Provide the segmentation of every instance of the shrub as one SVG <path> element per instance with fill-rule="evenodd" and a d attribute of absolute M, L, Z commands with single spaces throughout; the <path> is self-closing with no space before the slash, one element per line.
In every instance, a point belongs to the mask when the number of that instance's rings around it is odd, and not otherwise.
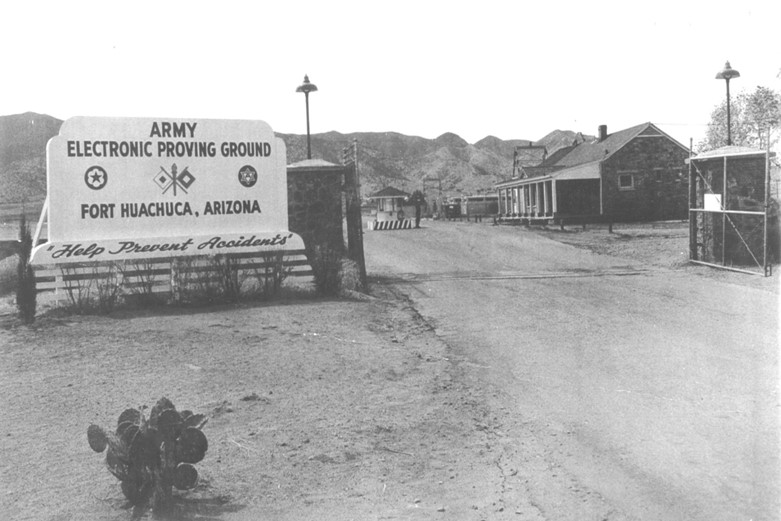
<path fill-rule="evenodd" d="M 70 304 L 70 308 L 78 314 L 85 314 L 97 312 L 108 314 L 114 309 L 122 293 L 123 283 L 123 271 L 117 263 L 103 264 L 94 262 L 88 264 L 66 265 L 59 267 L 61 272 Z M 91 271 L 90 275 L 86 274 L 87 270 Z"/>
<path fill-rule="evenodd" d="M 218 255 L 212 258 L 211 263 L 216 273 L 216 282 L 219 289 L 219 292 L 226 301 L 234 302 L 239 300 L 242 295 L 242 287 L 247 276 L 242 270 L 241 262 L 239 259 L 228 256 Z"/>
<path fill-rule="evenodd" d="M 242 257 L 224 255 L 176 258 L 171 260 L 170 273 L 164 263 L 145 260 L 114 263 L 104 262 L 65 264 L 59 266 L 65 292 L 69 301 L 69 309 L 78 314 L 109 313 L 123 300 L 127 304 L 162 304 L 167 300 L 154 292 L 160 289 L 165 290 L 170 282 L 170 301 L 179 305 L 200 305 L 256 299 L 266 300 L 279 295 L 283 283 L 293 269 L 285 264 L 285 251 L 264 252 L 257 257 L 251 256 L 244 262 Z"/>
<path fill-rule="evenodd" d="M 17 267 L 18 262 L 15 251 L 13 255 L 0 259 L 0 295 L 12 294 L 16 291 L 18 278 Z"/>
<path fill-rule="evenodd" d="M 182 257 L 174 260 L 172 264 L 172 271 L 173 289 L 172 300 L 179 305 L 188 304 L 199 304 L 206 305 L 214 303 L 220 300 L 223 292 L 223 285 L 215 269 L 219 270 L 218 260 L 210 259 L 206 262 L 203 258 L 189 257 Z"/>
<path fill-rule="evenodd" d="M 154 292 L 157 284 L 157 264 L 148 259 L 125 262 L 119 266 L 124 283 L 123 288 L 125 292 L 124 298 L 125 302 L 143 306 L 156 305 L 162 304 L 164 300 Z M 130 284 L 126 282 L 130 279 L 134 279 L 135 283 Z"/>
<path fill-rule="evenodd" d="M 255 281 L 254 293 L 257 298 L 264 300 L 272 298 L 278 295 L 281 289 L 282 284 L 292 271 L 292 267 L 286 267 L 284 263 L 285 255 L 285 251 L 273 251 L 263 254 L 262 259 L 262 267 L 254 267 L 253 270 Z"/>
<path fill-rule="evenodd" d="M 172 292 L 171 298 L 173 302 L 180 305 L 185 304 L 198 299 L 199 295 L 196 286 L 197 282 L 193 270 L 195 263 L 194 259 L 190 257 L 181 257 L 173 260 L 171 264 L 171 270 Z"/>
<path fill-rule="evenodd" d="M 210 257 L 196 258 L 187 257 L 175 260 L 172 265 L 174 285 L 173 300 L 179 304 L 211 304 L 217 302 L 234 302 L 242 298 L 244 282 L 248 276 L 242 267 L 240 260 L 229 256 L 220 255 Z"/>
<path fill-rule="evenodd" d="M 341 252 L 332 247 L 324 245 L 316 245 L 307 251 L 307 256 L 311 265 L 316 289 L 321 295 L 332 296 L 338 293 L 340 286 L 340 276 L 342 257 Z"/>
<path fill-rule="evenodd" d="M 362 287 L 360 276 L 360 268 L 357 262 L 350 259 L 345 258 L 341 260 L 339 280 L 339 287 L 340 291 L 361 291 L 365 288 Z"/>
<path fill-rule="evenodd" d="M 116 263 L 112 263 L 107 266 L 105 270 L 101 270 L 96 266 L 93 267 L 94 276 L 96 281 L 97 303 L 98 310 L 102 313 L 110 313 L 116 305 L 118 299 L 122 292 L 123 284 L 123 272 Z"/>
<path fill-rule="evenodd" d="M 92 296 L 92 289 L 93 279 L 82 277 L 77 266 L 67 265 L 59 267 L 62 275 L 66 293 L 70 302 L 70 308 L 78 314 L 84 314 L 93 311 L 95 307 Z"/>

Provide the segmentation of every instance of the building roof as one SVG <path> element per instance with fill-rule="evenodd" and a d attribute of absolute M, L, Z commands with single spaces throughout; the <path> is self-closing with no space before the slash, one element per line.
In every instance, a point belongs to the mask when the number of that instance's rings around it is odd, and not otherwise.
<path fill-rule="evenodd" d="M 546 173 L 526 178 L 515 178 L 495 185 L 496 188 L 506 188 L 527 185 L 542 182 L 553 179 L 558 180 L 569 180 L 600 179 L 601 175 L 600 166 L 601 161 L 599 160 L 577 165 L 567 168 L 554 169 L 549 169 Z"/>
<path fill-rule="evenodd" d="M 342 166 L 320 159 L 306 159 L 301 161 L 287 165 L 287 168 L 301 169 L 324 168 L 343 168 Z"/>
<path fill-rule="evenodd" d="M 405 198 L 410 197 L 410 194 L 397 189 L 393 187 L 386 187 L 372 194 L 368 197 L 369 199 L 390 198 Z"/>
<path fill-rule="evenodd" d="M 764 156 L 766 151 L 749 147 L 737 146 L 726 146 L 717 149 L 701 153 L 692 158 L 694 161 L 730 157 Z M 770 151 L 770 157 L 775 157 L 775 153 Z M 688 163 L 689 159 L 687 158 L 686 162 Z"/>
<path fill-rule="evenodd" d="M 647 122 L 608 135 L 600 142 L 598 138 L 578 143 L 559 149 L 533 168 L 524 166 L 523 170 L 526 177 L 537 177 L 547 175 L 558 169 L 566 168 L 591 162 L 604 160 L 615 153 L 638 135 L 666 135 L 651 123 Z"/>
<path fill-rule="evenodd" d="M 595 179 L 600 179 L 601 175 L 600 166 L 600 161 L 593 161 L 591 162 L 578 165 L 558 171 L 552 174 L 551 177 L 558 180 Z"/>
<path fill-rule="evenodd" d="M 649 126 L 653 127 L 652 123 L 648 122 L 606 135 L 606 139 L 599 141 L 598 139 L 581 143 L 574 147 L 556 162 L 556 165 L 568 167 L 594 161 L 603 160 L 610 156 L 619 150 L 634 138 L 644 132 Z"/>
<path fill-rule="evenodd" d="M 579 145 L 577 144 L 571 144 L 573 145 L 566 146 L 559 149 L 546 158 L 546 160 L 538 166 L 553 166 L 557 164 L 561 159 Z"/>
<path fill-rule="evenodd" d="M 520 178 L 531 178 L 543 176 L 546 176 L 554 172 L 562 169 L 567 167 L 552 165 L 550 166 L 544 166 L 524 167 L 522 170 L 525 175 L 520 176 Z"/>

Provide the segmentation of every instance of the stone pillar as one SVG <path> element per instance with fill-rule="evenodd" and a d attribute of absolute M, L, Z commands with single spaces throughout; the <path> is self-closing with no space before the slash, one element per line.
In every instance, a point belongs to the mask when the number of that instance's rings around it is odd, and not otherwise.
<path fill-rule="evenodd" d="M 342 186 L 345 169 L 341 166 L 328 164 L 322 165 L 309 165 L 310 161 L 304 161 L 295 165 L 289 165 L 287 170 L 288 194 L 288 226 L 291 231 L 301 236 L 307 249 L 321 244 L 343 253 L 345 249 L 343 233 L 343 213 Z"/>

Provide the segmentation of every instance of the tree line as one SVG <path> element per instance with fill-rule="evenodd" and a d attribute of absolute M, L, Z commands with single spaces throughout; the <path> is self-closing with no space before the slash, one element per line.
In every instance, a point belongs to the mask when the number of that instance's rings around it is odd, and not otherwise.
<path fill-rule="evenodd" d="M 730 100 L 731 140 L 733 145 L 766 150 L 768 146 L 772 149 L 779 141 L 781 134 L 778 130 L 781 126 L 781 94 L 767 87 L 759 86 L 752 92 L 742 92 Z M 727 101 L 726 99 L 713 109 L 705 137 L 696 147 L 698 153 L 707 151 L 726 146 L 727 142 Z"/>

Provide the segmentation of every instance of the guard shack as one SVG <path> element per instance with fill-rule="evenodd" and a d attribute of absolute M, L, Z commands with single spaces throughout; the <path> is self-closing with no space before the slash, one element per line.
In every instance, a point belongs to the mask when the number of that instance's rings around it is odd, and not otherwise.
<path fill-rule="evenodd" d="M 392 187 L 387 187 L 369 196 L 368 199 L 376 203 L 376 212 L 373 220 L 369 222 L 369 230 L 409 229 L 413 228 L 411 219 L 406 218 L 409 208 L 404 203 L 409 200 L 410 194 Z"/>
<path fill-rule="evenodd" d="M 727 146 L 686 159 L 689 169 L 689 192 L 690 262 L 758 275 L 771 276 L 772 262 L 778 261 L 778 216 L 770 197 L 770 158 L 776 156 L 772 152 L 736 146 Z"/>

